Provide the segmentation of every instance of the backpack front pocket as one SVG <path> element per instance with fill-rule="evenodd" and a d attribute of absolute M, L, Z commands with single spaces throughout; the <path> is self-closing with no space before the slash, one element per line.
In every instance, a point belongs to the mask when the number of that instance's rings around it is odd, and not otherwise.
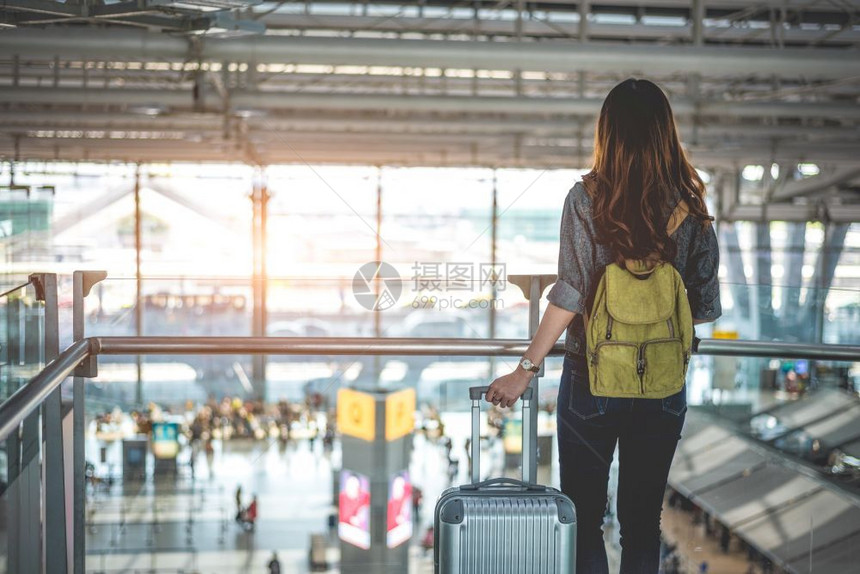
<path fill-rule="evenodd" d="M 592 394 L 597 396 L 620 397 L 634 397 L 642 395 L 642 382 L 637 371 L 637 365 L 639 350 L 637 344 L 621 342 L 606 341 L 598 343 L 590 356 L 591 362 L 589 369 L 591 388 Z"/>
<path fill-rule="evenodd" d="M 642 356 L 644 360 L 643 386 L 647 391 L 647 398 L 662 398 L 677 393 L 684 384 L 686 372 L 686 357 L 681 340 L 676 338 L 667 338 L 648 341 L 642 344 Z"/>

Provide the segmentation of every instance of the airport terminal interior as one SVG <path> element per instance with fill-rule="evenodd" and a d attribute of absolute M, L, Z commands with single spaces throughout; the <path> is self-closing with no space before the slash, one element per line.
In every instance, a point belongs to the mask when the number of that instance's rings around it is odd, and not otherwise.
<path fill-rule="evenodd" d="M 572 185 L 591 169 L 596 120 L 608 91 L 628 77 L 650 79 L 671 101 L 683 147 L 705 185 L 719 245 L 721 318 L 695 328 L 701 342 L 686 371 L 686 424 L 669 475 L 662 517 L 662 574 L 845 574 L 860 565 L 860 3 L 856 0 L 458 0 L 2 0 L 0 15 L 0 574 L 434 573 L 434 505 L 446 488 L 468 483 L 478 463 L 481 478 L 522 476 L 524 420 L 520 410 L 483 404 L 477 461 L 472 456 L 469 390 L 515 369 L 557 278 L 562 207 Z M 559 487 L 557 420 L 563 349 L 561 340 L 535 380 L 537 482 Z M 603 529 L 611 572 L 620 569 L 615 456 Z"/>

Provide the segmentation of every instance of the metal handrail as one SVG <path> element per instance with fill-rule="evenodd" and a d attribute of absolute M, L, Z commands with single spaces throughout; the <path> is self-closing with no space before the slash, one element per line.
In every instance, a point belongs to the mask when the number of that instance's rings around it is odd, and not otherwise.
<path fill-rule="evenodd" d="M 860 361 L 860 345 L 816 344 L 720 339 L 703 339 L 699 342 L 695 353 L 702 355 L 748 357 L 845 361 L 851 362 Z"/>
<path fill-rule="evenodd" d="M 91 337 L 94 354 L 117 355 L 158 354 L 252 354 L 283 355 L 415 355 L 480 356 L 521 356 L 527 349 L 529 341 L 521 339 L 418 338 L 307 337 L 154 337 Z M 555 355 L 564 354 L 562 344 L 557 344 L 550 353 Z"/>
<path fill-rule="evenodd" d="M 159 354 L 261 354 L 284 355 L 430 355 L 465 356 L 521 356 L 527 349 L 530 341 L 519 339 L 420 338 L 303 337 L 185 337 L 152 336 L 148 337 L 91 337 L 95 354 L 120 355 Z M 703 339 L 698 342 L 695 353 L 703 355 L 849 361 L 860 361 L 860 346 L 776 342 L 721 339 Z M 560 341 L 550 350 L 550 355 L 561 355 L 566 351 Z"/>
<path fill-rule="evenodd" d="M 27 282 L 16 286 L 4 292 L 0 293 L 0 298 L 4 298 L 21 289 L 25 288 L 30 285 L 32 281 L 28 280 Z"/>
<path fill-rule="evenodd" d="M 528 347 L 529 341 L 515 339 L 414 338 L 350 338 L 328 337 L 324 338 L 286 337 L 95 337 L 78 341 L 64 351 L 26 384 L 0 405 L 0 439 L 7 436 L 58 386 L 87 358 L 98 355 L 179 354 L 239 354 L 306 355 L 497 356 L 520 356 Z M 860 346 L 846 345 L 830 345 L 715 339 L 704 339 L 698 343 L 697 354 L 770 358 L 804 358 L 817 360 L 860 361 Z M 565 351 L 562 343 L 556 343 L 549 355 L 561 355 Z"/>
<path fill-rule="evenodd" d="M 0 438 L 4 438 L 17 429 L 19 424 L 35 409 L 74 371 L 75 367 L 91 354 L 91 346 L 89 341 L 84 340 L 75 343 L 69 347 L 0 405 Z"/>

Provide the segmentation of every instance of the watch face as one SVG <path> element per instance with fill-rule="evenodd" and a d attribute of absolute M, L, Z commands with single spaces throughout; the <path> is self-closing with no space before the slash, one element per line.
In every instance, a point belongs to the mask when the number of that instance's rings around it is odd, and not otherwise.
<path fill-rule="evenodd" d="M 522 367 L 526 370 L 532 370 L 534 366 L 532 362 L 528 359 L 524 357 L 521 361 L 521 363 Z"/>

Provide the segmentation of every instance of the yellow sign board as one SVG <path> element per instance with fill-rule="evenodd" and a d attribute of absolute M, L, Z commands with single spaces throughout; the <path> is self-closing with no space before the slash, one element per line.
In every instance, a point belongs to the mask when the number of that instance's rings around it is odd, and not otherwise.
<path fill-rule="evenodd" d="M 737 331 L 721 330 L 717 330 L 715 329 L 712 333 L 712 337 L 715 339 L 727 339 L 736 340 L 739 338 L 739 334 Z"/>
<path fill-rule="evenodd" d="M 410 388 L 390 394 L 386 398 L 386 415 L 385 435 L 386 441 L 391 441 L 410 434 L 414 429 L 414 416 L 416 405 L 416 397 L 415 390 Z"/>
<path fill-rule="evenodd" d="M 341 389 L 338 391 L 337 426 L 341 433 L 369 441 L 373 441 L 375 437 L 375 398 L 369 394 L 348 389 Z"/>

